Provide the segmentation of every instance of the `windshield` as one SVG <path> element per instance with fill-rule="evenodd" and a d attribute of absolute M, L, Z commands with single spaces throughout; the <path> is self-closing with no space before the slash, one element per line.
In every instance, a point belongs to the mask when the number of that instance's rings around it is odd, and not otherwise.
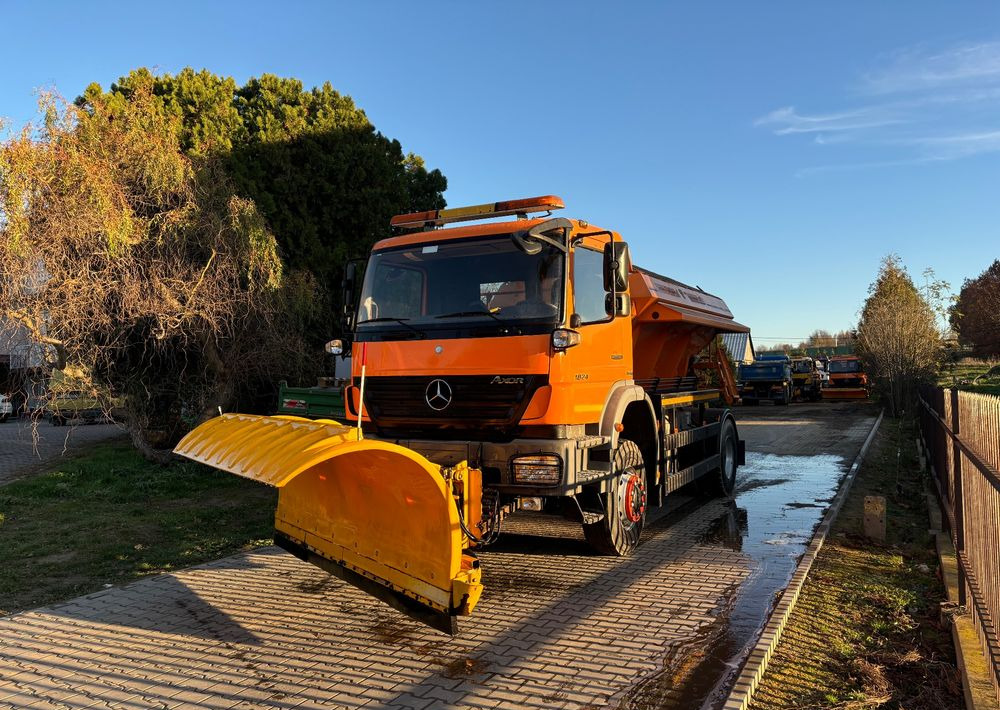
<path fill-rule="evenodd" d="M 850 360 L 840 361 L 834 360 L 829 362 L 828 369 L 829 373 L 852 373 L 860 371 L 860 362 L 857 360 Z"/>
<path fill-rule="evenodd" d="M 803 361 L 793 361 L 792 366 L 792 371 L 796 373 L 810 373 L 812 370 L 812 362 L 807 360 Z"/>
<path fill-rule="evenodd" d="M 538 254 L 530 255 L 519 250 L 507 235 L 497 237 L 422 245 L 374 253 L 368 263 L 357 316 L 358 330 L 387 326 L 421 333 L 426 326 L 454 326 L 465 321 L 511 323 L 541 322 L 554 324 L 560 321 L 562 313 L 564 254 L 554 247 L 544 245 Z"/>

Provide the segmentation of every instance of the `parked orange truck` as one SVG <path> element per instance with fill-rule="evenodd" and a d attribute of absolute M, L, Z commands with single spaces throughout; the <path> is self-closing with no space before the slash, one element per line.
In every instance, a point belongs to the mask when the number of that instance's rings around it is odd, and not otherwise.
<path fill-rule="evenodd" d="M 558 512 L 580 523 L 589 542 L 599 554 L 628 555 L 637 547 L 648 509 L 663 505 L 668 494 L 690 483 L 711 494 L 730 495 L 745 450 L 726 402 L 735 397 L 735 381 L 716 339 L 723 332 L 746 332 L 719 297 L 632 265 L 628 246 L 618 233 L 577 220 L 530 216 L 564 207 L 561 199 L 551 196 L 398 216 L 391 221 L 398 234 L 375 244 L 362 280 L 348 269 L 345 301 L 358 303 L 346 323 L 349 337 L 330 346 L 353 354 L 353 380 L 347 389 L 344 422 L 232 414 L 212 419 L 191 432 L 175 449 L 183 456 L 279 487 L 275 542 L 433 627 L 454 634 L 457 616 L 471 614 L 483 589 L 475 549 L 496 539 L 506 515 L 516 510 Z M 719 389 L 697 389 L 698 372 L 715 369 Z"/>
<path fill-rule="evenodd" d="M 822 398 L 826 400 L 865 399 L 869 398 L 870 386 L 867 375 L 864 371 L 861 359 L 854 355 L 832 356 L 828 362 L 827 367 L 829 375 L 829 381 L 827 385 L 822 391 Z"/>

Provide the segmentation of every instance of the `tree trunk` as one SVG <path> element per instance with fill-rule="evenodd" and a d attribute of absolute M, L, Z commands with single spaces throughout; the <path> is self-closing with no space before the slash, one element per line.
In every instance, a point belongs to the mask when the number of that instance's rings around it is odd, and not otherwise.
<path fill-rule="evenodd" d="M 146 460 L 157 464 L 166 465 L 170 463 L 174 460 L 174 455 L 171 449 L 160 449 L 152 447 L 145 437 L 142 431 L 138 428 L 130 425 L 129 430 L 130 437 L 134 446 Z"/>

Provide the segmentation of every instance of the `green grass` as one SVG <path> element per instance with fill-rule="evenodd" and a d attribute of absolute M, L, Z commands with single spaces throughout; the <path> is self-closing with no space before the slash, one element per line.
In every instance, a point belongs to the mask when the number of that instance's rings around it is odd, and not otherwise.
<path fill-rule="evenodd" d="M 946 596 L 936 573 L 937 566 L 925 496 L 925 476 L 919 469 L 914 446 L 914 422 L 885 419 L 829 537 L 813 567 L 752 705 L 753 710 L 774 710 L 796 708 L 906 708 L 910 710 L 933 710 L 962 707 L 961 693 L 950 634 L 939 622 L 938 605 Z M 863 501 L 867 495 L 881 495 L 887 498 L 887 540 L 883 545 L 863 538 Z"/>
<path fill-rule="evenodd" d="M 957 363 L 942 370 L 937 383 L 942 387 L 955 388 L 963 390 L 995 395 L 1000 395 L 1000 362 L 979 360 L 971 358 L 964 358 Z M 974 382 L 978 376 L 978 381 Z M 992 370 L 991 374 L 987 375 Z"/>
<path fill-rule="evenodd" d="M 202 466 L 179 461 L 163 467 L 146 461 L 125 442 L 101 445 L 44 473 L 0 487 L 0 615 L 61 600 L 139 578 L 200 563 L 271 542 L 276 494 L 274 489 Z"/>

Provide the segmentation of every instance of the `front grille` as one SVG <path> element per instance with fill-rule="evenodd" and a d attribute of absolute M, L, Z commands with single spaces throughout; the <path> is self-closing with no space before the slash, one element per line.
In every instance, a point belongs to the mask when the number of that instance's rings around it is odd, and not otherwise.
<path fill-rule="evenodd" d="M 506 433 L 519 423 L 521 417 L 536 390 L 549 381 L 547 375 L 496 375 L 450 376 L 439 377 L 427 376 L 367 377 L 365 384 L 365 405 L 379 431 L 398 430 L 403 424 L 411 433 L 430 430 L 457 429 L 469 431 L 490 428 Z M 446 402 L 438 394 L 437 380 L 442 381 L 441 393 L 446 395 L 450 392 L 450 401 Z M 355 385 L 360 385 L 360 379 L 355 377 Z"/>

